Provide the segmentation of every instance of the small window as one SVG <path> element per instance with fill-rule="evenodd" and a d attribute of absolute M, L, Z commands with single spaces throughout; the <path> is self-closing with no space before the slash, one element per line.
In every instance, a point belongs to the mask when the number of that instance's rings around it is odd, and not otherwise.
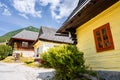
<path fill-rule="evenodd" d="M 112 37 L 110 28 L 110 24 L 108 23 L 104 25 L 102 25 L 102 26 L 98 28 L 93 31 L 94 33 L 95 42 L 97 51 L 98 52 L 109 50 L 114 49 L 114 46 Z"/>
<path fill-rule="evenodd" d="M 37 49 L 37 53 L 39 53 L 39 46 Z"/>
<path fill-rule="evenodd" d="M 27 49 L 28 45 L 28 42 L 22 42 L 22 47 L 26 47 Z"/>
<path fill-rule="evenodd" d="M 14 50 L 18 49 L 17 48 L 17 42 L 14 42 Z"/>

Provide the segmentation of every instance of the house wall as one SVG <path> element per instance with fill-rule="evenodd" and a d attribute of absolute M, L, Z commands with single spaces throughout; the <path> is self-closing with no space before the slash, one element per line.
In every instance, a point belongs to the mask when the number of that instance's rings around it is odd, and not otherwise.
<path fill-rule="evenodd" d="M 29 51 L 23 50 L 15 50 L 14 49 L 13 54 L 18 53 L 23 55 L 23 57 L 34 57 L 35 54 L 34 51 L 31 51 L 27 50 Z"/>
<path fill-rule="evenodd" d="M 39 40 L 39 41 L 36 42 L 36 44 L 34 44 L 34 49 L 35 53 L 39 53 L 40 54 L 46 51 L 50 48 L 60 45 L 64 44 L 62 43 L 52 42 Z"/>
<path fill-rule="evenodd" d="M 6 42 L 0 42 L 0 45 L 6 45 Z"/>
<path fill-rule="evenodd" d="M 17 40 L 12 43 L 15 44 L 16 42 L 16 50 L 21 50 L 25 51 L 34 50 L 33 46 L 33 42 L 29 41 L 25 41 L 26 42 L 28 42 L 28 47 L 22 47 L 22 43 L 23 41 L 19 40 Z M 15 48 L 15 45 L 14 46 Z"/>
<path fill-rule="evenodd" d="M 13 43 L 12 48 L 13 46 L 13 54 L 17 53 L 21 54 L 21 52 L 23 56 L 26 57 L 34 57 L 34 48 L 32 46 L 33 42 L 31 41 L 26 41 L 24 42 L 28 42 L 28 47 L 22 47 L 22 42 L 24 41 L 20 40 L 15 40 Z M 15 43 L 15 44 L 14 45 L 14 43 Z"/>
<path fill-rule="evenodd" d="M 117 2 L 117 3 L 110 7 L 109 8 L 98 15 L 90 20 L 89 21 L 78 28 L 76 30 L 77 38 L 78 42 L 77 46 L 79 49 L 79 50 L 84 52 L 85 60 L 87 65 L 91 65 L 89 66 L 92 67 L 93 70 L 97 70 L 114 71 L 120 71 L 120 1 Z M 101 52 L 97 52 L 96 50 L 94 37 L 93 32 L 93 30 L 109 22 L 110 24 L 110 26 L 112 34 L 114 45 L 114 50 L 110 50 Z"/>

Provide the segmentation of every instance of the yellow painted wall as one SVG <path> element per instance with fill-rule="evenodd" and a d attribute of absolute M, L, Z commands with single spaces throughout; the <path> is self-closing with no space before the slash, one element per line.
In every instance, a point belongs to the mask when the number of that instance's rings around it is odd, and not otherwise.
<path fill-rule="evenodd" d="M 90 64 L 90 66 L 91 66 L 93 70 L 103 70 L 116 71 L 120 71 L 120 1 L 117 2 L 117 3 L 110 7 L 106 10 L 101 13 L 89 21 L 78 28 L 77 28 L 76 32 L 78 41 L 77 47 L 82 51 L 83 51 L 85 56 L 86 64 Z M 110 23 L 111 33 L 112 31 L 113 40 L 115 48 L 114 50 L 105 51 L 101 52 L 96 52 L 95 42 L 94 39 L 93 30 L 109 22 Z"/>
<path fill-rule="evenodd" d="M 43 51 L 46 51 L 50 48 L 61 45 L 60 43 L 54 42 L 45 41 L 41 41 L 41 45 L 39 45 L 43 47 Z"/>
<path fill-rule="evenodd" d="M 43 52 L 48 50 L 48 49 L 56 46 L 63 45 L 63 43 L 52 42 L 48 41 L 38 40 L 34 45 L 34 49 L 37 54 L 36 50 L 37 52 L 37 48 L 39 48 L 39 52 L 37 53 L 43 53 Z"/>
<path fill-rule="evenodd" d="M 59 45 L 63 43 L 52 42 L 46 41 L 40 41 L 44 44 L 50 44 Z"/>
<path fill-rule="evenodd" d="M 34 49 L 37 49 L 38 48 L 40 44 L 40 40 L 39 40 L 33 45 Z"/>

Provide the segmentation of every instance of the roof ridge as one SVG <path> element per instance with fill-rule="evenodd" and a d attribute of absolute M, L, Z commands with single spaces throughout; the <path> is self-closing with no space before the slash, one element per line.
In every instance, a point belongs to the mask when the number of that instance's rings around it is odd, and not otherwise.
<path fill-rule="evenodd" d="M 18 38 L 31 40 L 36 40 L 38 35 L 38 32 L 37 32 L 26 30 L 25 29 L 15 35 L 11 37 L 14 38 Z"/>
<path fill-rule="evenodd" d="M 44 26 L 41 26 L 41 28 L 51 29 L 58 30 L 56 28 Z"/>
<path fill-rule="evenodd" d="M 39 39 L 44 40 L 57 42 L 70 43 L 72 43 L 71 39 L 68 37 L 55 35 L 57 30 L 58 29 L 47 27 L 41 26 L 41 28 L 43 32 L 43 33 L 40 34 L 39 32 L 40 36 L 39 34 Z"/>

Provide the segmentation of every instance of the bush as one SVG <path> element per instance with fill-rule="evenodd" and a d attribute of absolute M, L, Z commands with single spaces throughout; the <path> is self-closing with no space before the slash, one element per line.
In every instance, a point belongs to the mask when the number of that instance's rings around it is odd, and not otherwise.
<path fill-rule="evenodd" d="M 57 80 L 73 80 L 78 77 L 80 73 L 85 73 L 86 71 L 86 66 L 84 65 L 85 61 L 84 62 L 83 52 L 80 52 L 77 48 L 76 46 L 72 45 L 61 45 L 63 46 L 59 46 L 54 48 L 49 49 L 48 52 L 46 52 L 42 54 L 41 54 L 40 58 L 44 61 L 43 66 L 48 67 L 50 67 L 56 69 L 56 73 L 55 78 Z"/>
<path fill-rule="evenodd" d="M 0 60 L 4 59 L 5 58 L 9 55 L 11 51 L 11 47 L 7 45 L 0 45 Z"/>

